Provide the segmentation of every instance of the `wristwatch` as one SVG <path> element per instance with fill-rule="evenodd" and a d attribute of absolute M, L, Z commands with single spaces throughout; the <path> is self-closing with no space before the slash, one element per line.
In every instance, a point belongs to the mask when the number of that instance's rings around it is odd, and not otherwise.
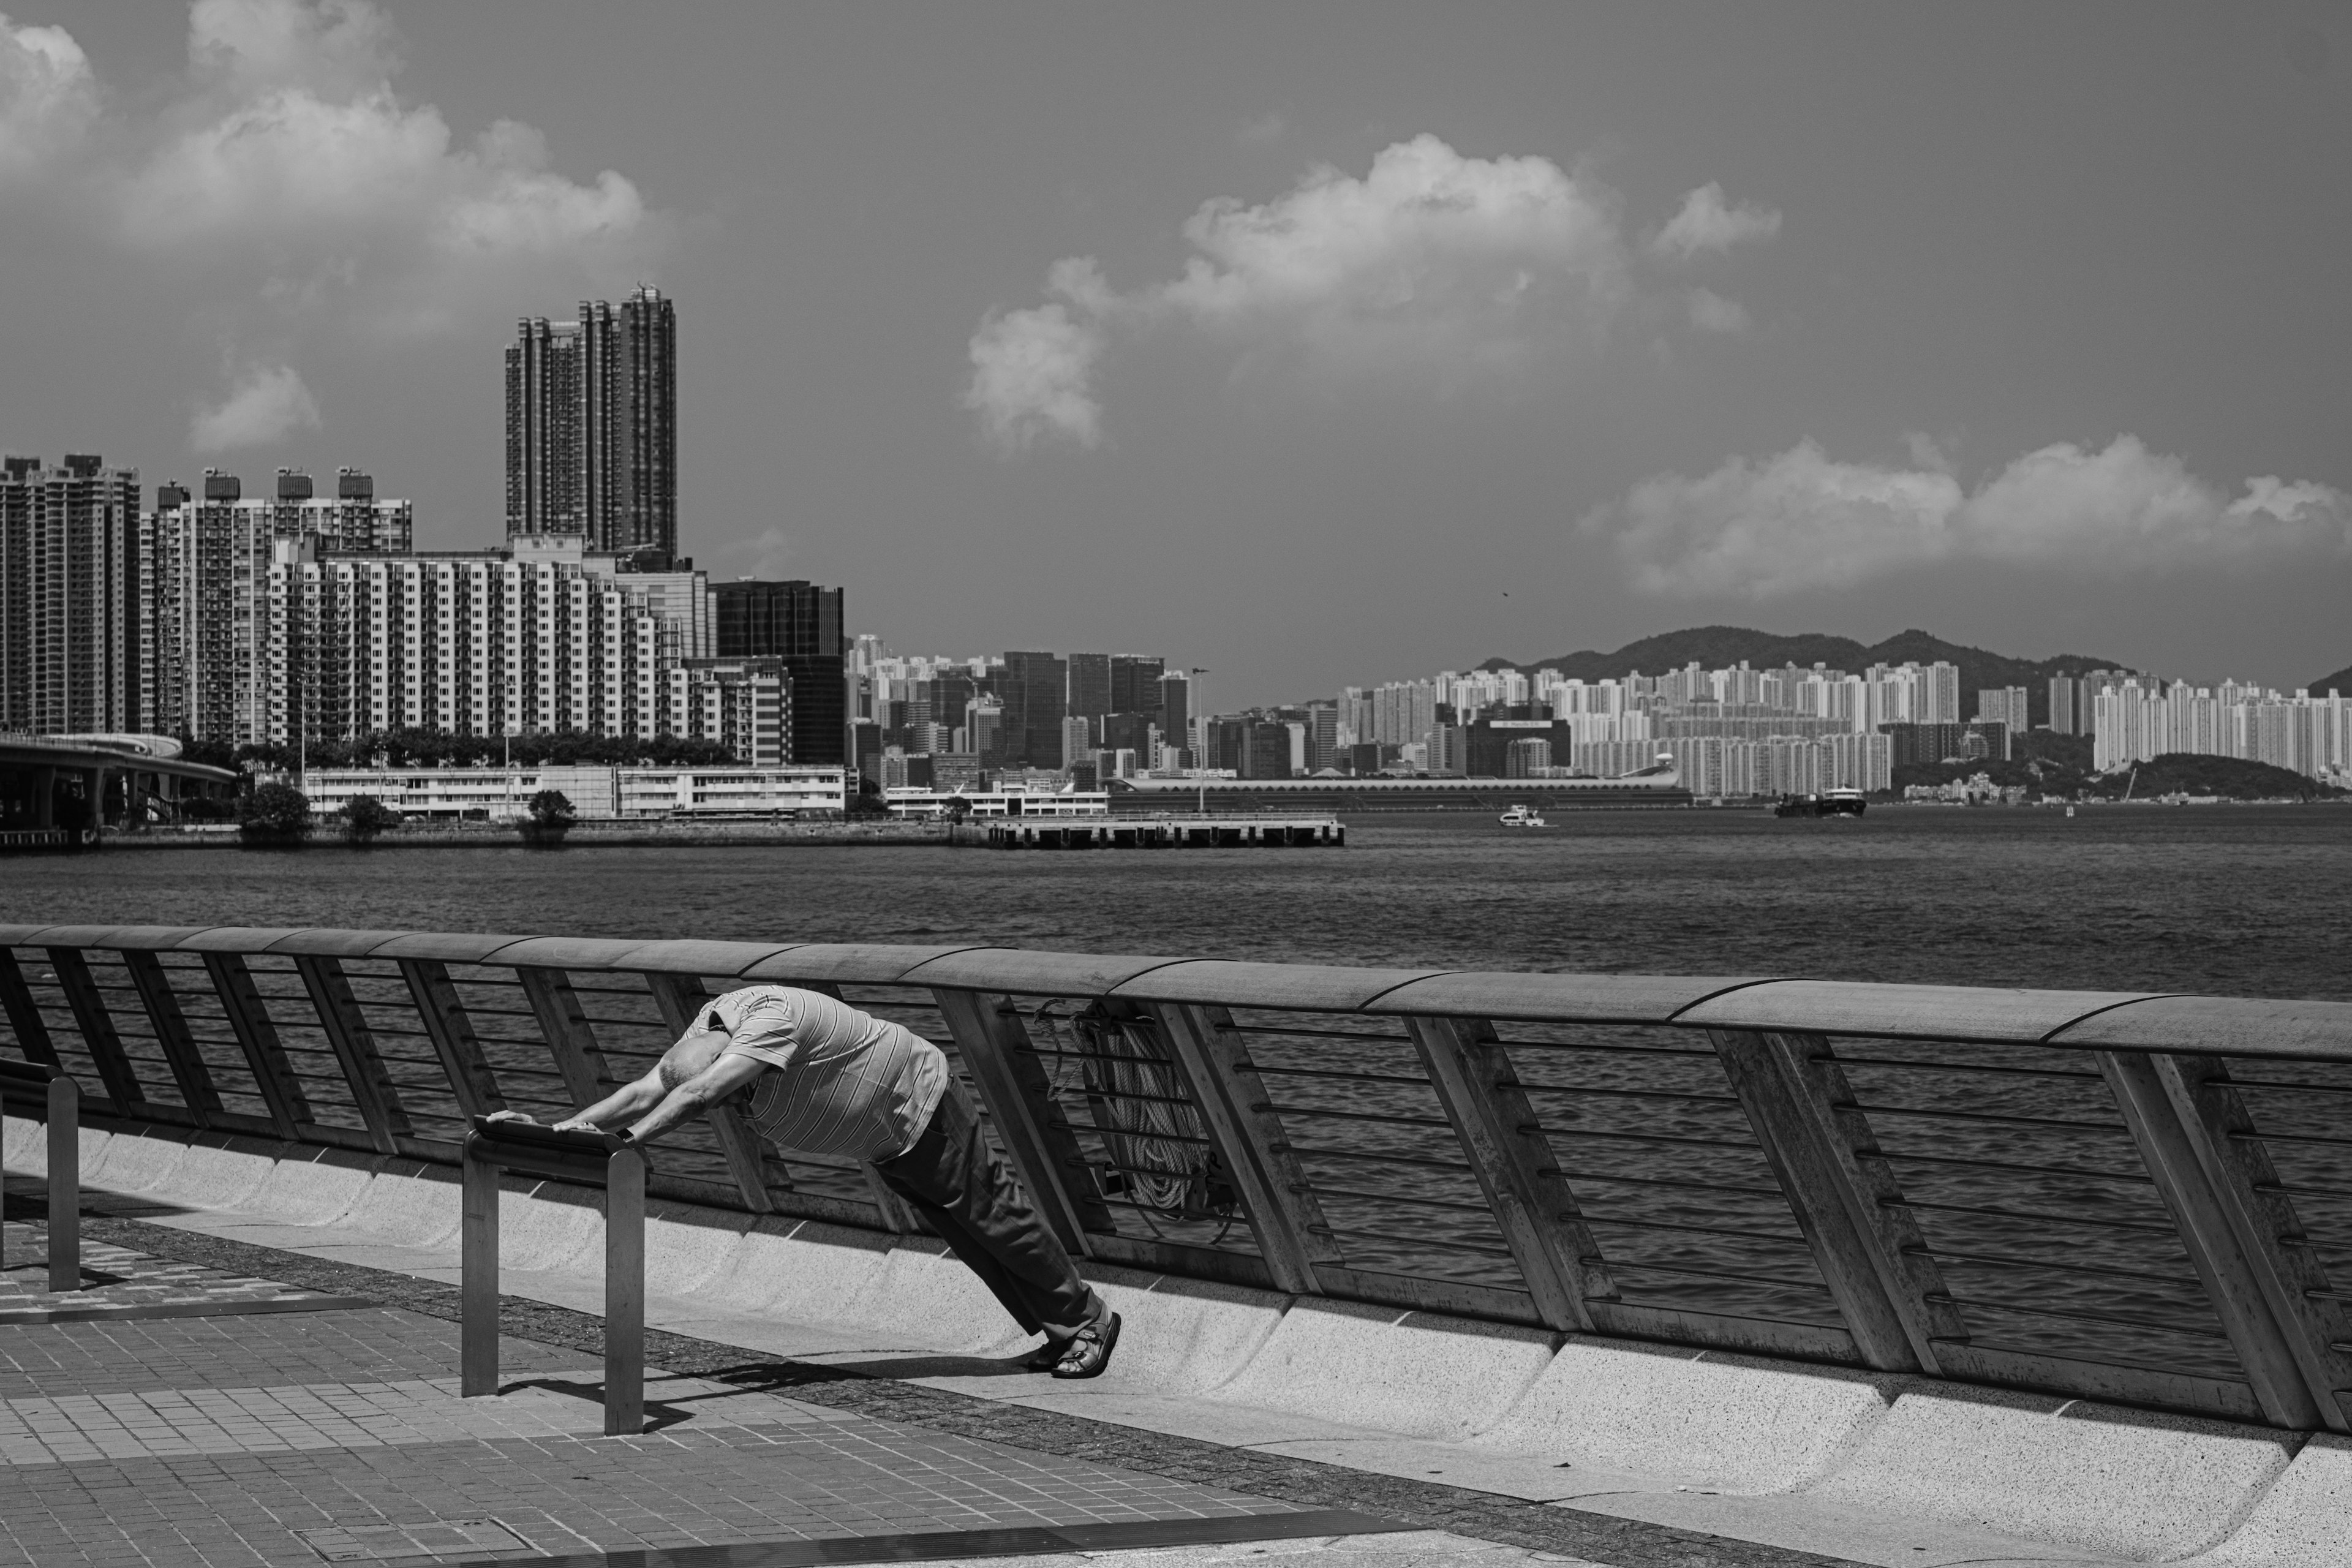
<path fill-rule="evenodd" d="M 632 1131 L 626 1128 L 615 1131 L 613 1135 L 615 1139 L 625 1143 L 634 1143 L 635 1140 Z"/>

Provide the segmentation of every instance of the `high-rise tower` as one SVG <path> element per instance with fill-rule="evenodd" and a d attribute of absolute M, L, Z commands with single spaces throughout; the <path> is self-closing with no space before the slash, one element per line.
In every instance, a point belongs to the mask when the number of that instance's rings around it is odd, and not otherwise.
<path fill-rule="evenodd" d="M 652 288 L 641 286 L 619 305 L 582 300 L 574 322 L 524 319 L 506 353 L 508 533 L 583 535 L 590 550 L 660 554 L 662 567 L 677 552 L 675 304 Z"/>

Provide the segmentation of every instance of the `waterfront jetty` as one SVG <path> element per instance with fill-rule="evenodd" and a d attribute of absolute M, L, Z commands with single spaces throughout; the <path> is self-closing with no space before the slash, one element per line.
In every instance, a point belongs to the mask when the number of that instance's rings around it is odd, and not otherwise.
<path fill-rule="evenodd" d="M 729 1466 L 726 1496 L 776 1498 L 768 1540 L 810 1531 L 808 1465 L 865 1462 L 925 1500 L 962 1484 L 998 1520 L 1021 1452 L 1055 1478 L 1028 1521 L 1329 1507 L 1605 1562 L 1724 1562 L 2291 1563 L 2352 1559 L 2352 1150 L 2339 1110 L 2352 1079 L 2352 1004 L 1696 976 L 1557 974 L 1333 967 L 1022 950 L 372 931 L 0 926 L 0 1051 L 68 1072 L 81 1089 L 86 1260 L 117 1279 L 175 1278 L 223 1322 L 197 1357 L 150 1324 L 115 1342 L 26 1344 L 45 1415 L 0 1434 L 0 1463 L 125 1466 L 201 1441 L 240 1455 L 293 1425 L 348 1433 L 299 1456 L 304 1498 L 324 1465 L 358 1500 L 318 1530 L 499 1524 L 535 1546 L 562 1478 L 618 1500 L 563 1521 L 599 1551 L 644 1548 L 647 1511 L 686 1506 L 672 1458 L 635 1477 L 590 1439 Z M 1075 1388 L 1021 1375 L 1025 1337 L 860 1166 L 761 1148 L 724 1113 L 655 1145 L 645 1178 L 648 1418 L 686 1423 L 656 1438 L 596 1436 L 605 1226 L 597 1186 L 542 1172 L 498 1195 L 510 1385 L 459 1401 L 456 1273 L 469 1119 L 507 1108 L 549 1119 L 636 1075 L 712 992 L 750 982 L 824 989 L 940 1042 L 1045 1219 L 1128 1323 L 1111 1376 Z M 73 1378 L 121 1389 L 108 1355 L 155 1360 L 154 1380 L 236 1376 L 238 1429 L 192 1437 L 204 1401 L 135 1393 L 73 1403 Z M 132 1491 L 169 1520 L 233 1515 L 240 1531 L 288 1527 L 191 1471 L 151 1466 Z M 145 1310 L 93 1275 L 91 1307 L 44 1294 L 0 1333 L 66 1333 L 39 1314 Z M 32 1195 L 47 1130 L 9 1121 L 11 1194 Z M 5 1528 L 39 1527 L 68 1492 L 34 1491 Z M 696 1540 L 758 1540 L 753 1509 Z M 515 1517 L 467 1501 L 487 1474 Z M 356 1452 L 362 1442 L 416 1445 L 395 1465 Z M 341 1427 L 327 1384 L 373 1425 Z"/>
<path fill-rule="evenodd" d="M 1012 818 L 989 820 L 983 824 L 987 846 L 997 848 L 1151 848 L 1345 847 L 1346 827 L 1335 816 L 1216 815 L 1145 818 Z"/>

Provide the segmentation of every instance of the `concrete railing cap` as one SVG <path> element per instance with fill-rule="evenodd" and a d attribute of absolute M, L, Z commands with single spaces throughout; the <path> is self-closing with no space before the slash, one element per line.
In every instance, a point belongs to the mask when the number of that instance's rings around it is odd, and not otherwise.
<path fill-rule="evenodd" d="M 43 930 L 50 928 L 38 924 L 0 924 L 0 946 L 30 945 L 32 938 Z"/>
<path fill-rule="evenodd" d="M 977 944 L 927 946 L 857 943 L 814 943 L 790 949 L 750 966 L 737 977 L 743 980 L 783 984 L 814 981 L 886 984 L 898 983 L 911 969 L 948 954 L 970 951 Z"/>
<path fill-rule="evenodd" d="M 2352 1060 L 2352 1003 L 2318 1000 L 2244 999 L 2171 995 L 2132 1002 L 2096 1014 L 2061 1030 L 2051 1043 L 2060 1046 L 2284 1058 Z"/>
<path fill-rule="evenodd" d="M 1465 972 L 1412 981 L 1376 999 L 1365 1010 L 1371 1013 L 1451 1015 L 1540 1022 L 1549 1021 L 1609 1024 L 1665 1024 L 1691 1006 L 1743 988 L 1768 983 L 1760 978 Z"/>
<path fill-rule="evenodd" d="M 1795 980 L 1749 985 L 1694 1005 L 1674 1020 L 1685 1026 L 1923 1039 L 1958 1039 L 2008 1043 L 2039 1043 L 2077 1020 L 2152 994 L 2003 989 Z"/>
<path fill-rule="evenodd" d="M 1248 962 L 1203 960 L 1156 967 L 1113 993 L 1123 998 L 1276 1009 L 1296 1008 L 1353 1011 L 1397 987 L 1446 972 L 1437 970 L 1301 965 Z"/>
<path fill-rule="evenodd" d="M 326 928 L 313 928 L 299 931 L 269 945 L 268 951 L 275 953 L 357 958 L 370 956 L 377 947 L 410 933 L 395 930 L 371 931 Z"/>
<path fill-rule="evenodd" d="M 236 952 L 255 955 L 266 952 L 273 943 L 297 934 L 307 928 L 257 928 L 225 926 L 203 930 L 177 943 L 178 951 Z"/>
<path fill-rule="evenodd" d="M 614 967 L 664 973 L 734 977 L 753 964 L 803 944 L 687 939 L 651 942 L 633 948 Z"/>
<path fill-rule="evenodd" d="M 565 969 L 604 970 L 617 967 L 620 960 L 648 944 L 640 939 L 614 939 L 563 936 L 543 936 L 522 939 L 497 951 L 492 961 L 499 964 Z"/>
<path fill-rule="evenodd" d="M 412 932 L 383 942 L 370 955 L 380 958 L 402 958 L 464 963 L 485 963 L 492 953 L 530 939 L 513 934 L 486 933 Z"/>
<path fill-rule="evenodd" d="M 121 951 L 142 951 L 161 952 L 181 948 L 190 938 L 214 928 L 185 926 L 127 926 L 114 929 L 104 945 Z"/>
<path fill-rule="evenodd" d="M 211 928 L 144 926 L 61 925 L 43 928 L 19 928 L 29 933 L 18 940 L 26 945 L 128 951 L 158 951 L 171 949 L 191 935 Z"/>
<path fill-rule="evenodd" d="M 1183 961 L 1156 956 L 1055 952 L 1010 949 L 982 948 L 956 952 L 917 966 L 903 977 L 908 983 L 1015 994 L 1094 996 L 1103 994 L 1138 975 Z"/>

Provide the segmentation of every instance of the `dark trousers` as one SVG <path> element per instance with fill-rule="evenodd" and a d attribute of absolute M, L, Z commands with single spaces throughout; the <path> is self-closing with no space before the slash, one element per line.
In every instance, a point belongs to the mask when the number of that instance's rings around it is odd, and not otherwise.
<path fill-rule="evenodd" d="M 1067 1338 L 1103 1314 L 1102 1305 L 1037 1213 L 1014 1176 L 990 1151 L 962 1086 L 950 1081 L 925 1131 L 906 1152 L 874 1166 L 886 1184 L 929 1220 L 956 1255 L 977 1274 L 1024 1331 Z"/>

